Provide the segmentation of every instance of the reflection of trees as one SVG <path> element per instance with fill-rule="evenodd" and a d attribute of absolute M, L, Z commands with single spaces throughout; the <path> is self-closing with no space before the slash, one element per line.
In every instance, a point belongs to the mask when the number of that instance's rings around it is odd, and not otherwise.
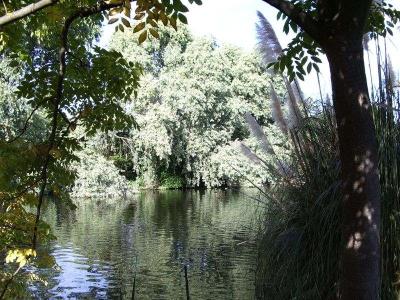
<path fill-rule="evenodd" d="M 109 295 L 131 295 L 135 260 L 137 256 L 137 293 L 140 299 L 152 299 L 164 294 L 166 299 L 184 297 L 184 285 L 182 263 L 189 263 L 189 273 L 191 292 L 199 298 L 233 298 L 251 298 L 253 277 L 243 278 L 250 270 L 255 257 L 255 249 L 244 245 L 236 245 L 248 237 L 248 232 L 243 229 L 242 219 L 248 225 L 252 211 L 246 209 L 246 202 L 240 194 L 229 192 L 166 191 L 164 192 L 149 192 L 138 195 L 136 201 L 118 201 L 111 203 L 99 203 L 88 201 L 80 204 L 75 217 L 68 221 L 62 221 L 60 227 L 56 227 L 56 234 L 59 238 L 58 244 L 64 245 L 70 241 L 79 249 L 79 253 L 89 258 L 88 264 L 110 264 L 112 268 L 109 274 L 113 288 Z M 53 224 L 57 223 L 52 210 Z"/>
<path fill-rule="evenodd" d="M 61 227 L 65 227 L 65 229 L 70 230 L 72 224 L 76 223 L 76 211 L 72 208 L 70 204 L 53 197 L 47 198 L 43 205 L 44 209 L 46 213 L 46 219 L 53 223 L 54 226 Z"/>

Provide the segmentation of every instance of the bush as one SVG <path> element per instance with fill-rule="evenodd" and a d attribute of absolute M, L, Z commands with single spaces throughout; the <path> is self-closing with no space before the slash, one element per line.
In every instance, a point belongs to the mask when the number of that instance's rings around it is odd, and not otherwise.
<path fill-rule="evenodd" d="M 110 157 L 116 167 L 120 170 L 120 174 L 124 176 L 125 176 L 126 179 L 131 180 L 135 180 L 137 176 L 136 172 L 134 171 L 134 167 L 132 159 L 128 157 L 126 157 L 119 155 L 114 155 Z"/>
<path fill-rule="evenodd" d="M 160 179 L 161 184 L 160 188 L 165 189 L 182 189 L 185 185 L 184 180 L 181 176 L 165 173 L 167 172 L 162 172 L 161 175 L 161 181 Z"/>
<path fill-rule="evenodd" d="M 257 289 L 257 297 L 261 299 L 333 299 L 336 293 L 336 286 L 338 275 L 339 250 L 341 239 L 339 227 L 340 221 L 340 202 L 341 198 L 339 176 L 338 151 L 336 145 L 336 137 L 333 129 L 332 116 L 328 109 L 323 114 L 316 118 L 303 119 L 303 127 L 292 134 L 294 147 L 293 160 L 291 161 L 290 176 L 281 176 L 280 181 L 272 189 L 268 196 L 270 199 L 268 203 L 259 243 L 259 251 L 256 275 Z"/>
<path fill-rule="evenodd" d="M 340 224 L 341 213 L 340 204 L 342 199 L 339 169 L 339 163 L 335 127 L 331 110 L 325 110 L 323 114 L 305 122 L 304 127 L 293 135 L 294 151 L 290 181 L 284 176 L 268 195 L 268 202 L 259 242 L 259 251 L 256 275 L 257 297 L 261 299 L 335 299 L 337 294 L 339 270 L 339 253 L 342 242 Z M 398 281 L 400 266 L 400 242 L 398 237 L 400 221 L 400 186 L 399 177 L 400 163 L 399 124 L 395 123 L 392 111 L 374 105 L 374 117 L 380 153 L 380 173 L 382 206 L 381 217 L 381 264 L 382 272 L 381 299 L 397 299 L 400 295 Z"/>
<path fill-rule="evenodd" d="M 111 160 L 108 160 L 102 155 L 90 148 L 86 148 L 77 154 L 80 160 L 79 163 L 75 163 L 74 167 L 77 172 L 77 178 L 71 194 L 75 197 L 92 197 L 125 196 L 128 191 L 132 193 L 127 180 L 124 176 L 120 175 L 119 171 L 115 166 Z"/>

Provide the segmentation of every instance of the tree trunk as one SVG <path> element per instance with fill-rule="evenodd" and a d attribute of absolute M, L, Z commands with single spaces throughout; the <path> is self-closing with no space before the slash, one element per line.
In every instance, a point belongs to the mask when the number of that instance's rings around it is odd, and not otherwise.
<path fill-rule="evenodd" d="M 368 95 L 367 79 L 366 79 L 361 39 L 357 40 L 341 38 L 331 42 L 326 50 L 330 66 L 334 105 L 337 119 L 344 195 L 342 202 L 342 233 L 343 243 L 341 251 L 339 290 L 339 298 L 348 300 L 379 299 L 380 285 L 380 246 L 379 235 L 380 213 L 380 190 L 378 172 L 378 154 L 376 137 Z"/>

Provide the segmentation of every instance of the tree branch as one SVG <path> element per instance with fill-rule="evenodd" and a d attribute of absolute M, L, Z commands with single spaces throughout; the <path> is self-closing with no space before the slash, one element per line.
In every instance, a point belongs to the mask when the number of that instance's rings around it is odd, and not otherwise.
<path fill-rule="evenodd" d="M 59 67 L 56 90 L 54 100 L 54 106 L 53 110 L 51 130 L 48 141 L 48 146 L 40 177 L 41 185 L 38 199 L 38 203 L 32 241 L 32 248 L 36 250 L 38 224 L 39 224 L 43 199 L 48 180 L 48 170 L 52 156 L 51 151 L 55 145 L 58 127 L 58 119 L 60 112 L 60 105 L 63 95 L 64 83 L 66 68 L 66 55 L 68 51 L 68 33 L 71 26 L 76 19 L 88 17 L 114 7 L 123 6 L 124 0 L 113 3 L 107 3 L 103 1 L 94 6 L 81 8 L 77 10 L 66 19 L 60 36 L 61 42 L 58 59 L 59 59 Z"/>
<path fill-rule="evenodd" d="M 34 225 L 32 241 L 32 247 L 35 251 L 37 244 L 38 227 L 41 214 L 41 209 L 48 180 L 48 169 L 51 162 L 52 155 L 51 152 L 56 143 L 57 132 L 58 128 L 58 119 L 60 112 L 60 105 L 63 95 L 64 83 L 66 68 L 66 55 L 68 51 L 68 33 L 73 22 L 77 19 L 87 17 L 114 7 L 120 6 L 124 4 L 124 0 L 121 0 L 115 3 L 106 3 L 102 1 L 95 6 L 80 8 L 67 18 L 62 29 L 61 36 L 61 42 L 58 59 L 59 59 L 59 69 L 57 77 L 57 85 L 55 93 L 51 130 L 48 140 L 48 147 L 42 168 L 40 176 L 37 182 L 41 182 L 35 221 Z M 0 293 L 0 299 L 3 299 L 9 285 L 12 281 L 15 275 L 19 272 L 20 268 L 17 269 L 17 270 L 6 283 L 4 288 Z M 20 16 L 22 18 L 30 13 Z M 12 19 L 17 21 L 17 18 Z"/>
<path fill-rule="evenodd" d="M 47 7 L 55 4 L 60 1 L 58 0 L 41 0 L 37 2 L 26 6 L 18 10 L 0 17 L 0 27 L 8 24 L 23 18 Z"/>
<path fill-rule="evenodd" d="M 34 114 L 40 107 L 43 103 L 45 101 L 42 101 L 36 105 L 27 118 L 24 123 L 24 125 L 23 127 L 17 135 L 8 141 L 6 142 L 8 143 L 12 143 L 16 141 L 18 139 L 25 134 L 29 126 L 29 122 L 32 118 L 34 115 Z"/>
<path fill-rule="evenodd" d="M 310 36 L 317 42 L 321 40 L 321 30 L 319 30 L 319 26 L 316 20 L 309 15 L 300 8 L 287 0 L 261 0 L 264 2 L 272 6 L 277 9 L 285 15 L 300 27 Z"/>
<path fill-rule="evenodd" d="M 22 267 L 22 265 L 19 265 L 15 272 L 14 272 L 6 282 L 2 291 L 0 295 L 0 299 L 3 299 L 9 285 L 13 280 L 16 275 L 18 274 Z"/>

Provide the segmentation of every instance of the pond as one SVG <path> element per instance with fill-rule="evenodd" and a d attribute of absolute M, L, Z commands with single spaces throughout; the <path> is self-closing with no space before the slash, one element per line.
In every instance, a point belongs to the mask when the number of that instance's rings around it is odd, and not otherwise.
<path fill-rule="evenodd" d="M 254 299 L 254 277 L 256 254 L 255 237 L 257 214 L 257 202 L 251 200 L 246 191 L 210 191 L 176 191 L 144 192 L 129 199 L 112 200 L 108 199 L 82 199 L 77 203 L 78 208 L 72 212 L 53 204 L 47 206 L 44 216 L 45 220 L 52 226 L 57 239 L 49 245 L 51 254 L 55 257 L 57 267 L 39 270 L 40 275 L 48 282 L 47 286 L 39 285 L 32 287 L 32 293 L 40 299 L 132 299 L 133 286 L 135 286 L 135 299 L 186 299 L 185 280 L 183 266 L 187 265 L 190 299 Z"/>

